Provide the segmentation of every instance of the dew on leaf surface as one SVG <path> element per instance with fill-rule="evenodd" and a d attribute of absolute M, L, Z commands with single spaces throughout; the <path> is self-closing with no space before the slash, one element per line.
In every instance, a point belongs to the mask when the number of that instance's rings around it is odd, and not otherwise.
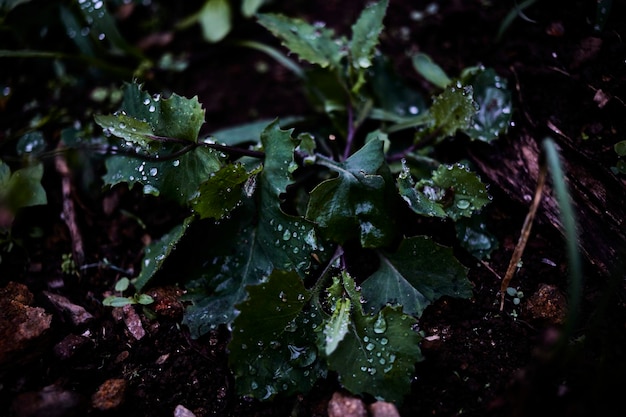
<path fill-rule="evenodd" d="M 379 314 L 374 324 L 373 331 L 378 334 L 384 333 L 387 329 L 387 323 L 385 319 L 382 314 Z"/>

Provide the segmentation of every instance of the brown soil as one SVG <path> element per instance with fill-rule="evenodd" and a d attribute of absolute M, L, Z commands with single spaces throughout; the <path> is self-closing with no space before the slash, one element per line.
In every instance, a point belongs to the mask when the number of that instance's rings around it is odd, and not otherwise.
<path fill-rule="evenodd" d="M 597 266 L 592 254 L 586 266 L 582 317 L 566 347 L 558 346 L 561 326 L 558 294 L 567 294 L 568 275 L 564 239 L 541 210 L 513 284 L 525 294 L 517 307 L 508 296 L 502 313 L 499 308 L 500 276 L 504 275 L 528 207 L 522 188 L 534 187 L 532 175 L 505 183 L 487 170 L 481 172 L 494 198 L 486 214 L 501 246 L 484 265 L 458 249 L 458 257 L 469 268 L 475 296 L 470 300 L 442 299 L 427 309 L 419 324 L 427 338 L 421 346 L 426 359 L 417 365 L 411 393 L 399 410 L 401 416 L 435 415 L 506 416 L 557 415 L 561 416 L 618 415 L 626 363 L 626 291 L 617 256 L 611 275 Z M 107 268 L 89 268 L 79 277 L 61 273 L 61 256 L 72 251 L 71 237 L 60 215 L 62 209 L 61 178 L 53 174 L 45 179 L 50 204 L 31 209 L 15 225 L 15 233 L 27 234 L 34 218 L 43 232 L 41 239 L 30 238 L 0 265 L 0 284 L 23 282 L 35 296 L 34 303 L 54 315 L 48 336 L 0 371 L 0 414 L 21 416 L 94 415 L 172 416 L 177 405 L 182 405 L 198 416 L 326 416 L 328 401 L 341 388 L 331 375 L 308 394 L 265 402 L 239 397 L 227 365 L 228 332 L 223 328 L 194 341 L 180 324 L 180 307 L 170 294 L 179 277 L 166 278 L 155 291 L 163 309 L 153 318 L 137 308 L 147 335 L 136 341 L 121 317 L 100 302 L 122 274 Z M 514 93 L 514 126 L 493 146 L 466 143 L 461 137 L 440 149 L 443 158 L 471 157 L 481 167 L 491 167 L 501 151 L 524 137 L 538 141 L 550 134 L 564 149 L 576 148 L 591 171 L 611 176 L 617 187 L 610 191 L 622 197 L 624 181 L 608 171 L 617 161 L 612 145 L 624 137 L 626 104 L 625 2 L 615 1 L 606 28 L 598 34 L 592 30 L 596 1 L 539 1 L 525 12 L 533 23 L 518 16 L 499 42 L 494 37 L 504 17 L 516 2 L 441 0 L 437 11 L 418 22 L 415 10 L 424 10 L 428 3 L 391 0 L 381 50 L 392 57 L 399 72 L 417 87 L 428 88 L 412 69 L 406 51 L 424 50 L 451 75 L 480 62 L 507 78 Z M 191 66 L 183 76 L 156 78 L 150 83 L 187 96 L 197 95 L 207 110 L 206 132 L 259 117 L 272 117 L 304 113 L 308 109 L 296 79 L 278 64 L 254 50 L 222 48 L 201 43 L 199 33 L 192 30 L 178 36 L 166 47 L 189 51 Z M 85 244 L 86 264 L 106 260 L 117 266 L 139 270 L 143 244 L 165 232 L 181 218 L 175 207 L 118 187 L 104 193 L 75 187 L 72 197 L 78 211 L 78 225 Z M 365 2 L 333 2 L 273 2 L 271 9 L 312 21 L 323 21 L 346 33 Z M 74 394 L 63 401 L 72 403 L 66 415 L 47 410 L 30 415 L 26 406 L 49 387 Z M 92 397 L 106 380 L 125 379 L 124 402 L 109 412 L 92 408 Z M 42 291 L 60 293 L 95 316 L 87 324 L 75 325 L 49 303 Z M 253 36 L 263 42 L 274 42 L 270 36 L 249 22 L 242 22 L 230 38 Z M 552 291 L 542 292 L 554 314 L 538 312 L 540 301 L 527 302 L 546 283 Z M 147 225 L 146 230 L 124 212 L 135 214 Z M 601 104 L 597 91 L 607 94 L 608 102 Z M 64 342 L 72 347 L 71 352 L 59 353 Z M 268 70 L 258 71 L 261 62 Z M 581 230 L 582 236 L 595 230 Z"/>

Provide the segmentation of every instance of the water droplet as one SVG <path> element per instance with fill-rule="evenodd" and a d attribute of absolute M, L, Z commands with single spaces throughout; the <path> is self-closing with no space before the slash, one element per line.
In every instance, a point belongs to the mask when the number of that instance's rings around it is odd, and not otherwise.
<path fill-rule="evenodd" d="M 287 300 L 286 295 L 282 290 L 279 294 L 279 297 L 282 302 L 286 302 Z"/>
<path fill-rule="evenodd" d="M 292 236 L 289 230 L 285 230 L 282 237 L 284 241 L 285 240 L 289 240 L 291 237 Z"/>
<path fill-rule="evenodd" d="M 101 41 L 105 39 L 106 35 L 104 33 L 100 33 L 99 35 L 98 33 L 98 40 L 100 40 Z"/>
<path fill-rule="evenodd" d="M 386 338 L 382 338 L 380 341 L 381 345 L 383 345 L 383 346 L 388 344 L 388 339 Z"/>
<path fill-rule="evenodd" d="M 470 203 L 469 201 L 464 199 L 461 199 L 456 202 L 457 209 L 458 208 L 462 210 L 466 209 L 470 207 Z"/>
<path fill-rule="evenodd" d="M 366 348 L 368 351 L 372 351 L 375 347 L 376 346 L 372 343 L 368 343 L 366 346 Z"/>
<path fill-rule="evenodd" d="M 297 329 L 297 324 L 292 320 L 285 326 L 284 330 L 287 332 L 295 332 Z"/>
<path fill-rule="evenodd" d="M 279 225 L 277 225 L 276 229 L 278 230 L 276 231 L 280 231 L 279 232 L 283 230 L 283 227 L 280 223 Z"/>
<path fill-rule="evenodd" d="M 174 160 L 172 163 L 173 166 L 176 167 L 180 165 L 180 161 L 178 160 Z"/>
<path fill-rule="evenodd" d="M 249 347 L 245 344 L 242 344 L 241 347 L 242 350 L 245 350 Z"/>
<path fill-rule="evenodd" d="M 287 345 L 290 352 L 290 360 L 292 360 L 295 366 L 302 368 L 310 365 L 316 360 L 317 356 L 317 352 L 315 347 L 299 347 L 292 345 Z"/>
<path fill-rule="evenodd" d="M 298 294 L 297 299 L 299 301 L 303 301 L 305 298 L 306 297 L 302 294 Z"/>
<path fill-rule="evenodd" d="M 387 324 L 385 319 L 382 314 L 379 313 L 379 314 L 374 324 L 374 325 L 373 329 L 375 333 L 380 334 L 385 332 L 387 328 Z"/>
<path fill-rule="evenodd" d="M 145 98 L 143 101 L 144 106 L 145 105 L 149 105 L 151 101 L 149 98 Z"/>
<path fill-rule="evenodd" d="M 251 388 L 252 390 L 256 390 L 258 387 L 258 385 L 254 380 L 251 384 Z"/>

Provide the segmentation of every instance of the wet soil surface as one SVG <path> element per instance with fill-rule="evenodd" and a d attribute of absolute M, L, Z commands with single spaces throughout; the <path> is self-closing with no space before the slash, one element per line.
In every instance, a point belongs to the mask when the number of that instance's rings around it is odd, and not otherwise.
<path fill-rule="evenodd" d="M 175 207 L 118 187 L 103 193 L 76 188 L 71 196 L 78 211 L 78 227 L 83 238 L 87 264 L 102 263 L 77 275 L 62 273 L 61 256 L 72 251 L 71 235 L 59 215 L 62 211 L 61 178 L 52 174 L 45 179 L 50 201 L 47 206 L 29 209 L 28 220 L 36 219 L 43 238 L 29 238 L 2 264 L 1 287 L 20 282 L 21 304 L 9 306 L 25 316 L 49 317 L 49 328 L 34 343 L 26 343 L 4 360 L 0 373 L 0 415 L 27 416 L 104 415 L 152 416 L 193 415 L 198 416 L 326 416 L 332 394 L 342 390 L 331 374 L 308 394 L 265 402 L 239 397 L 227 365 L 228 330 L 222 328 L 194 341 L 182 325 L 177 276 L 169 277 L 150 290 L 156 301 L 149 313 L 138 307 L 111 310 L 101 304 L 122 274 L 102 261 L 138 272 L 144 244 L 164 233 L 182 217 Z M 426 337 L 422 345 L 425 360 L 417 365 L 410 395 L 398 409 L 400 416 L 435 415 L 445 416 L 618 415 L 625 364 L 626 314 L 623 270 L 607 277 L 590 263 L 585 265 L 586 279 L 581 319 L 565 346 L 559 345 L 566 306 L 568 273 L 564 242 L 559 232 L 539 217 L 529 239 L 522 265 L 511 284 L 524 293 L 517 306 L 509 296 L 500 312 L 499 289 L 528 208 L 524 198 L 491 182 L 492 203 L 487 210 L 490 226 L 501 245 L 484 264 L 457 248 L 457 256 L 468 267 L 475 294 L 471 300 L 441 299 L 427 309 L 419 324 Z M 575 145 L 597 169 L 606 170 L 617 163 L 613 145 L 624 138 L 626 105 L 625 3 L 616 0 L 604 30 L 593 31 L 596 1 L 539 1 L 514 20 L 499 42 L 494 41 L 501 22 L 517 2 L 460 1 L 416 2 L 391 0 L 380 49 L 392 57 L 398 71 L 417 87 L 429 87 L 412 71 L 407 51 L 425 51 L 450 74 L 480 63 L 493 68 L 508 80 L 514 95 L 514 124 L 497 146 L 504 147 L 526 134 L 539 140 L 547 135 Z M 259 117 L 274 117 L 307 112 L 307 106 L 295 78 L 272 60 L 252 50 L 236 54 L 199 42 L 199 33 L 186 34 L 167 46 L 189 50 L 191 64 L 185 75 L 159 81 L 183 96 L 197 95 L 207 110 L 206 132 Z M 322 21 L 346 34 L 364 2 L 273 2 L 271 9 L 312 21 Z M 264 42 L 274 42 L 267 34 L 244 21 L 231 37 L 254 36 Z M 468 145 L 461 137 L 439 151 L 452 157 L 464 156 Z M 27 225 L 18 221 L 14 229 L 27 235 Z M 139 215 L 146 228 L 129 214 Z M 51 294 L 65 297 L 60 304 Z"/>

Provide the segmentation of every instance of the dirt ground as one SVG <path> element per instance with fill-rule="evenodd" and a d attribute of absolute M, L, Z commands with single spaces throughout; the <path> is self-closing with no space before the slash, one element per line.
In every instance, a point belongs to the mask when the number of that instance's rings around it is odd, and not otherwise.
<path fill-rule="evenodd" d="M 518 306 L 508 296 L 502 312 L 499 307 L 500 278 L 506 270 L 529 205 L 523 189 L 535 186 L 530 177 L 519 177 L 505 183 L 491 169 L 499 163 L 525 164 L 504 153 L 515 143 L 552 136 L 563 149 L 576 149 L 591 173 L 599 173 L 612 179 L 609 197 L 623 198 L 625 180 L 609 170 L 618 161 L 612 145 L 625 138 L 626 92 L 626 3 L 616 0 L 604 30 L 593 32 L 596 1 L 539 1 L 514 20 L 499 42 L 494 39 L 501 23 L 516 1 L 449 1 L 431 2 L 391 0 L 380 49 L 392 57 L 398 71 L 417 87 L 428 88 L 411 67 L 407 51 L 425 51 L 451 75 L 478 63 L 491 67 L 508 80 L 514 99 L 513 126 L 495 145 L 471 144 L 459 138 L 438 149 L 443 159 L 468 158 L 475 162 L 494 199 L 486 212 L 500 246 L 484 264 L 457 248 L 456 255 L 470 269 L 469 276 L 475 290 L 471 300 L 442 299 L 427 309 L 419 324 L 426 337 L 422 347 L 426 360 L 417 364 L 410 394 L 398 409 L 400 416 L 551 416 L 620 415 L 626 366 L 626 293 L 623 268 L 607 274 L 592 255 L 585 264 L 585 283 L 581 319 L 566 347 L 557 345 L 563 320 L 566 316 L 568 273 L 564 239 L 541 208 L 519 270 L 511 284 L 524 293 Z M 331 374 L 306 395 L 263 402 L 238 396 L 227 363 L 228 332 L 222 328 L 194 341 L 180 323 L 182 307 L 176 298 L 178 278 L 174 275 L 149 291 L 157 301 L 148 315 L 139 307 L 114 310 L 100 303 L 123 273 L 103 266 L 85 269 L 80 276 L 62 273 L 62 255 L 72 252 L 72 236 L 60 214 L 63 210 L 62 176 L 53 174 L 45 179 L 50 204 L 28 209 L 28 220 L 36 219 L 43 238 L 30 238 L 0 265 L 0 287 L 12 282 L 24 284 L 20 298 L 51 318 L 44 338 L 5 359 L 0 372 L 0 414 L 19 417 L 85 415 L 172 416 L 179 405 L 198 416 L 326 416 L 331 395 L 342 390 Z M 207 111 L 204 132 L 257 118 L 293 115 L 308 109 L 294 76 L 258 51 L 242 50 L 240 54 L 201 42 L 197 32 L 186 33 L 173 39 L 166 47 L 190 52 L 190 67 L 181 75 L 154 79 L 149 83 L 188 96 L 197 95 Z M 106 191 L 80 189 L 75 183 L 70 196 L 76 206 L 87 265 L 103 261 L 138 272 L 144 244 L 157 238 L 182 218 L 174 206 L 121 187 Z M 325 21 L 340 32 L 347 32 L 365 2 L 326 2 L 274 1 L 270 9 L 312 21 Z M 231 37 L 253 36 L 261 41 L 275 42 L 251 22 L 241 22 Z M 584 239 L 601 228 L 580 231 Z M 133 40 L 129 22 L 121 30 Z M 17 222 L 16 233 L 23 232 L 28 225 Z M 10 315 L 12 306 L 2 306 Z M 131 214 L 139 216 L 145 228 Z"/>

